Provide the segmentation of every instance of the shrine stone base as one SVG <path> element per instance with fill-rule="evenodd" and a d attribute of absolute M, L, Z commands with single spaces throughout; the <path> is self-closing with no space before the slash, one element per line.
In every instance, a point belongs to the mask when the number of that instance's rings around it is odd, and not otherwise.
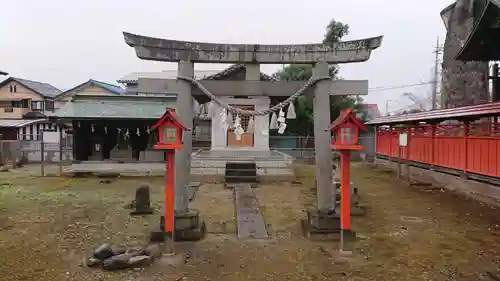
<path fill-rule="evenodd" d="M 227 163 L 255 163 L 257 170 L 257 177 L 259 182 L 278 180 L 290 180 L 294 178 L 294 170 L 292 166 L 294 158 L 284 153 L 274 150 L 262 151 L 245 148 L 237 148 L 235 149 L 213 150 L 202 149 L 193 153 L 191 164 L 191 176 L 200 181 L 206 178 L 223 181 L 225 176 Z"/>
<path fill-rule="evenodd" d="M 200 219 L 199 215 L 199 211 L 195 210 L 189 210 L 188 212 L 182 213 L 175 213 L 175 223 L 174 241 L 198 241 L 204 238 L 206 234 L 206 226 L 204 221 Z M 164 242 L 165 238 L 164 217 L 162 216 L 158 225 L 151 231 L 150 236 L 150 242 Z"/>
<path fill-rule="evenodd" d="M 315 208 L 307 209 L 307 218 L 301 221 L 303 231 L 305 236 L 309 238 L 314 238 L 320 236 L 327 236 L 328 238 L 332 238 L 336 240 L 340 238 L 341 227 L 340 226 L 340 214 L 334 211 L 330 210 L 319 210 Z M 352 231 L 344 231 L 345 238 L 350 239 L 355 238 L 355 233 Z"/>

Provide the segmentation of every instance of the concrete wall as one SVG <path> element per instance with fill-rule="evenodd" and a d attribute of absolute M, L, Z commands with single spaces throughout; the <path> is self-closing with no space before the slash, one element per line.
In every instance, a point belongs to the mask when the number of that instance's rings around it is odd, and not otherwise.
<path fill-rule="evenodd" d="M 500 188 L 499 186 L 468 179 L 458 176 L 411 166 L 409 170 L 410 172 L 412 183 L 422 183 L 417 185 L 417 188 L 443 188 L 489 204 L 500 205 Z M 375 165 L 388 168 L 396 171 L 397 167 L 397 163 L 388 161 L 383 159 L 376 159 Z M 407 177 L 405 165 L 402 165 L 402 171 L 403 181 L 407 181 Z"/>
<path fill-rule="evenodd" d="M 43 97 L 29 89 L 18 83 L 13 81 L 0 88 L 0 100 L 4 100 L 0 104 L 0 119 L 22 119 L 23 114 L 25 114 L 30 111 L 31 107 L 31 102 L 28 103 L 28 108 L 12 108 L 11 103 L 12 100 L 19 101 L 22 99 L 29 99 L 35 101 L 44 101 Z M 16 92 L 10 93 L 10 85 L 16 86 Z"/>

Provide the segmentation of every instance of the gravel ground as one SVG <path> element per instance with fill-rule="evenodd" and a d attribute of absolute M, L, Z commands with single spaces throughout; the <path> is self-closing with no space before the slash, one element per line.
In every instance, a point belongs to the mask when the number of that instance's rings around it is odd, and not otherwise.
<path fill-rule="evenodd" d="M 499 233 L 498 210 L 438 189 L 409 188 L 395 180 L 393 173 L 355 164 L 352 170 L 354 183 L 359 187 L 362 202 L 369 208 L 367 216 L 353 219 L 353 228 L 362 237 L 356 242 L 353 255 L 346 259 L 340 259 L 336 254 L 337 244 L 333 242 L 313 242 L 302 237 L 299 220 L 305 216 L 303 210 L 314 202 L 314 166 L 302 166 L 297 168 L 299 185 L 286 182 L 271 185 L 263 185 L 254 190 L 260 202 L 262 212 L 272 238 L 267 240 L 249 241 L 237 241 L 232 193 L 218 184 L 202 184 L 191 206 L 200 210 L 210 232 L 202 242 L 178 244 L 177 250 L 184 256 L 184 262 L 175 268 L 158 262 L 146 269 L 109 272 L 87 268 L 84 263 L 91 250 L 105 241 L 118 245 L 141 245 L 146 241 L 150 227 L 158 221 L 159 213 L 151 216 L 131 218 L 124 206 L 132 200 L 136 187 L 145 182 L 152 187 L 153 205 L 160 211 L 162 198 L 163 180 L 158 178 L 132 179 L 120 179 L 109 184 L 101 184 L 98 179 L 39 178 L 21 171 L 0 173 L 0 267 L 1 280 L 110 280 L 223 280 L 239 281 L 262 280 L 481 280 L 488 280 L 485 271 L 496 272 L 498 261 L 498 238 Z"/>

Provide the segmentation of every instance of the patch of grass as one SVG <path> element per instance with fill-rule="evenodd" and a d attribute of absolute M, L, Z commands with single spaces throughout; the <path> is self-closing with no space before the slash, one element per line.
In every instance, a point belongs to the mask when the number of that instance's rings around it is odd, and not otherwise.
<path fill-rule="evenodd" d="M 294 185 L 287 182 L 262 186 L 255 190 L 266 222 L 281 231 L 273 239 L 262 241 L 242 241 L 235 238 L 236 222 L 232 192 L 218 184 L 205 184 L 200 187 L 190 207 L 200 210 L 210 232 L 225 232 L 225 234 L 212 234 L 201 242 L 180 244 L 177 251 L 188 251 L 191 257 L 188 264 L 173 268 L 156 265 L 143 271 L 111 273 L 81 268 L 82 262 L 94 247 L 104 242 L 127 245 L 145 243 L 151 226 L 157 224 L 160 213 L 143 217 L 130 217 L 123 205 L 133 199 L 136 187 L 144 183 L 151 185 L 152 205 L 161 210 L 163 203 L 163 179 L 118 179 L 108 184 L 100 184 L 98 179 L 31 178 L 26 175 L 7 179 L 0 189 L 0 251 L 7 254 L 0 255 L 0 275 L 10 280 L 117 280 L 162 280 L 166 278 L 196 280 L 200 279 L 253 281 L 260 280 L 457 280 L 497 267 L 500 226 L 495 210 L 445 192 L 425 193 L 400 183 L 389 173 L 375 171 L 369 167 L 355 164 L 352 168 L 352 180 L 359 190 L 362 203 L 370 207 L 366 217 L 353 217 L 353 229 L 364 237 L 356 242 L 354 254 L 348 261 L 337 261 L 321 248 L 335 252 L 338 246 L 335 242 L 314 242 L 302 237 L 298 221 L 305 217 L 304 208 L 315 204 L 315 167 L 311 165 L 297 165 L 297 176 L 302 183 Z"/>

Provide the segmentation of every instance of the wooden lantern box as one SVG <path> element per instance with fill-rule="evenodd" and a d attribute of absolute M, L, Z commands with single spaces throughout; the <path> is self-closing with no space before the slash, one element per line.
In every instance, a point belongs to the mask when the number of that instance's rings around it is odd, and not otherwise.
<path fill-rule="evenodd" d="M 329 129 L 332 131 L 331 147 L 336 150 L 362 150 L 365 148 L 359 144 L 359 131 L 361 130 L 366 131 L 367 129 L 363 122 L 355 116 L 352 109 L 348 109 L 343 111 L 339 117 L 332 123 Z"/>
<path fill-rule="evenodd" d="M 182 141 L 184 132 L 190 130 L 183 126 L 177 119 L 175 115 L 175 109 L 169 108 L 167 107 L 166 111 L 162 117 L 152 126 L 152 129 L 158 131 L 158 143 L 152 147 L 155 149 L 164 150 L 178 150 L 183 148 L 184 146 Z"/>

